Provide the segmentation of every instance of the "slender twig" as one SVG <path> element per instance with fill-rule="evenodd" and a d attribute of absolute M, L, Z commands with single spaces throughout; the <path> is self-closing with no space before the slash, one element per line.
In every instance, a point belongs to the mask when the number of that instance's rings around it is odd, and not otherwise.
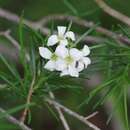
<path fill-rule="evenodd" d="M 27 105 L 30 104 L 33 92 L 34 92 L 34 89 L 33 89 L 35 81 L 35 74 L 34 74 L 30 87 L 28 94 L 26 103 Z M 22 120 L 20 121 L 24 123 L 25 120 L 28 112 L 28 108 L 26 107 L 23 112 L 20 120 Z"/>
<path fill-rule="evenodd" d="M 100 128 L 99 128 L 89 121 L 85 119 L 88 117 L 84 117 L 75 112 L 60 104 L 52 99 L 46 98 L 45 100 L 50 104 L 55 105 L 53 106 L 57 106 L 65 112 L 71 116 L 77 119 L 85 124 L 91 128 L 95 130 L 100 130 Z"/>
<path fill-rule="evenodd" d="M 95 1 L 102 10 L 111 16 L 117 19 L 127 25 L 130 26 L 130 18 L 127 16 L 117 11 L 109 6 L 102 0 L 95 0 Z"/>
<path fill-rule="evenodd" d="M 82 26 L 89 28 L 93 27 L 95 24 L 93 22 L 85 20 L 79 18 L 74 16 L 70 16 L 62 14 L 58 14 L 54 15 L 50 15 L 45 17 L 41 20 L 33 22 L 25 19 L 23 19 L 23 23 L 32 28 L 36 30 L 38 29 L 42 30 L 41 31 L 44 35 L 48 35 L 50 32 L 50 30 L 43 25 L 47 24 L 50 20 L 65 20 L 74 22 L 74 23 L 79 25 Z M 101 33 L 107 36 L 108 37 L 115 39 L 115 40 L 125 44 L 130 45 L 130 40 L 126 37 L 115 33 L 102 27 L 96 27 L 96 31 Z M 0 17 L 1 17 L 18 24 L 20 20 L 20 17 L 15 14 L 1 8 L 0 9 Z M 87 40 L 87 36 L 86 39 L 84 40 Z M 93 41 L 92 37 L 91 38 Z M 90 43 L 90 38 L 89 41 Z M 94 39 L 95 41 L 95 38 Z"/>
<path fill-rule="evenodd" d="M 95 112 L 90 115 L 84 118 L 87 120 L 93 117 L 99 113 L 97 112 Z"/>
<path fill-rule="evenodd" d="M 10 41 L 13 46 L 19 51 L 21 50 L 21 48 L 17 40 L 12 37 L 10 33 L 12 32 L 9 30 L 5 30 L 7 31 L 2 31 L 0 32 L 0 36 L 3 36 Z M 26 58 L 28 62 L 30 59 L 29 55 L 26 51 Z"/>
<path fill-rule="evenodd" d="M 50 31 L 48 28 L 44 27 L 42 27 L 45 23 L 44 21 L 42 24 L 41 20 L 40 20 L 36 22 L 32 22 L 28 20 L 24 19 L 22 21 L 25 25 L 30 26 L 28 27 L 38 30 L 39 28 L 44 35 L 49 35 Z M 15 14 L 8 11 L 4 9 L 0 8 L 0 17 L 4 18 L 14 23 L 15 23 L 19 24 L 20 20 L 20 17 Z M 86 36 L 85 39 L 82 40 L 88 43 L 100 43 L 106 41 L 104 40 L 106 39 L 97 37 L 91 36 Z M 46 20 L 49 22 L 48 20 L 50 19 Z M 59 17 L 60 19 L 60 14 Z"/>
<path fill-rule="evenodd" d="M 63 20 L 70 21 L 71 21 L 76 24 L 80 26 L 82 26 L 88 28 L 92 28 L 92 27 L 96 25 L 93 23 L 93 22 L 82 19 L 79 18 L 75 16 L 71 16 L 60 14 L 53 14 L 55 15 L 50 15 L 45 17 L 41 20 L 38 22 L 36 23 L 42 25 L 43 28 L 44 29 L 47 24 L 48 23 L 50 23 L 48 22 L 54 20 L 58 20 L 65 21 Z M 125 44 L 130 45 L 130 40 L 125 36 L 118 34 L 115 33 L 107 29 L 100 26 L 98 26 L 94 29 L 98 32 L 104 34 L 104 35 L 113 39 L 117 41 Z M 45 30 L 41 30 L 43 31 Z"/>
<path fill-rule="evenodd" d="M 4 9 L 0 8 L 0 17 L 4 18 L 15 23 L 19 24 L 20 20 L 20 17 L 14 13 L 12 13 Z M 32 22 L 25 19 L 23 19 L 23 22 L 30 27 L 34 26 L 35 23 Z"/>
<path fill-rule="evenodd" d="M 26 125 L 15 118 L 7 113 L 6 112 L 3 108 L 0 108 L 0 111 L 1 113 L 5 113 L 5 118 L 10 122 L 18 126 L 23 130 L 33 130 L 27 126 Z"/>
<path fill-rule="evenodd" d="M 10 34 L 11 31 L 9 30 L 4 31 L 0 32 L 0 35 L 5 36 L 17 49 L 20 50 L 20 45 L 19 44 Z"/>
<path fill-rule="evenodd" d="M 14 13 L 11 12 L 7 10 L 0 8 L 0 17 L 5 19 L 14 23 L 19 24 L 20 20 L 20 17 Z M 35 22 L 30 21 L 23 18 L 22 21 L 23 23 L 31 28 L 36 29 L 40 29 L 38 28 L 42 26 L 38 26 L 40 25 Z M 45 28 L 44 31 L 45 32 L 43 33 L 48 34 L 48 29 L 47 32 Z"/>
<path fill-rule="evenodd" d="M 55 105 L 54 106 L 57 111 L 59 115 L 59 117 L 65 129 L 66 130 L 70 130 L 70 128 L 64 116 L 64 115 L 61 110 L 59 106 Z M 49 92 L 50 97 L 54 100 L 55 99 L 55 95 L 50 91 Z"/>

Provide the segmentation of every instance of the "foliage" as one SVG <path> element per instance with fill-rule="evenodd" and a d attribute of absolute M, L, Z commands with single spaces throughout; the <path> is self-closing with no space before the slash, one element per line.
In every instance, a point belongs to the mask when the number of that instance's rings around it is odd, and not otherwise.
<path fill-rule="evenodd" d="M 0 54 L 0 64 L 5 67 L 1 69 L 0 74 L 0 80 L 2 84 L 0 86 L 0 95 L 6 95 L 5 100 L 16 105 L 23 104 L 20 105 L 20 109 L 16 107 L 16 108 L 9 110 L 9 113 L 12 114 L 28 106 L 25 105 L 29 89 L 33 78 L 36 77 L 34 87 L 33 86 L 34 91 L 31 102 L 36 105 L 29 105 L 30 111 L 34 107 L 46 107 L 47 109 L 51 109 L 45 105 L 44 98 L 48 96 L 48 92 L 51 90 L 52 92 L 59 93 L 63 91 L 69 91 L 70 94 L 73 90 L 77 95 L 77 91 L 81 93 L 76 97 L 84 95 L 81 104 L 78 105 L 78 108 L 81 109 L 85 106 L 89 106 L 93 101 L 92 107 L 94 111 L 96 109 L 109 100 L 112 102 L 113 108 L 113 112 L 109 114 L 108 124 L 112 118 L 113 114 L 117 113 L 124 125 L 124 129 L 129 130 L 128 107 L 128 94 L 130 82 L 129 78 L 130 64 L 130 47 L 122 44 L 120 44 L 113 40 L 114 39 L 107 38 L 107 40 L 99 45 L 90 45 L 91 50 L 91 54 L 92 64 L 89 68 L 81 73 L 79 78 L 72 78 L 68 76 L 63 77 L 59 77 L 59 74 L 56 72 L 51 73 L 43 68 L 43 63 L 38 53 L 38 47 L 42 45 L 46 44 L 46 37 L 42 35 L 40 31 L 36 31 L 31 29 L 25 25 L 22 24 L 22 18 L 19 27 L 19 38 L 20 44 L 21 50 L 20 48 L 19 62 L 22 66 L 20 72 L 19 71 L 15 63 L 4 56 Z M 101 84 L 97 86 L 89 92 L 84 92 L 85 88 L 85 84 L 86 78 L 88 81 L 90 77 L 96 73 L 103 75 L 103 79 Z M 68 9 L 75 15 L 76 15 L 82 18 L 83 14 L 78 12 L 76 8 L 67 0 L 63 0 Z M 15 126 L 9 125 L 5 128 L 7 123 L 1 119 L 0 128 L 1 129 L 15 129 Z M 120 26 L 117 30 L 129 38 L 129 30 L 124 27 Z M 102 35 L 96 33 L 93 28 L 84 33 L 85 34 L 95 36 Z M 25 45 L 25 33 L 29 35 L 28 41 L 29 45 Z M 93 100 L 98 97 L 100 93 L 104 94 L 97 100 Z M 27 53 L 30 57 L 30 61 L 26 60 Z M 0 119 L 6 116 L 0 113 Z M 31 120 L 31 112 L 29 117 L 28 115 L 28 120 Z M 79 41 L 80 44 L 81 41 L 84 35 L 83 35 Z M 62 97 L 57 100 L 63 101 Z M 53 112 L 54 114 L 53 110 L 49 110 Z"/>

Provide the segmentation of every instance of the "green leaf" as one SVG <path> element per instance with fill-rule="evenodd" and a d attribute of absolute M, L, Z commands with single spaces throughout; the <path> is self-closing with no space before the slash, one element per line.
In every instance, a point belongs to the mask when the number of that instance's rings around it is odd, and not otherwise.
<path fill-rule="evenodd" d="M 45 45 L 45 41 L 42 35 L 39 31 L 33 29 L 25 25 L 25 26 L 27 29 L 31 34 L 33 36 L 37 39 L 44 45 Z"/>
<path fill-rule="evenodd" d="M 69 0 L 63 0 L 64 4 L 69 8 L 67 9 L 71 9 L 70 10 L 74 15 L 78 16 L 78 12 L 76 8 L 71 4 Z"/>
<path fill-rule="evenodd" d="M 25 73 L 29 72 L 28 71 L 28 64 L 26 63 L 27 59 L 26 55 L 27 56 L 26 48 L 25 50 L 24 39 L 23 41 L 24 37 L 23 33 L 24 23 L 24 19 L 23 18 L 24 12 L 23 10 L 21 17 L 20 16 L 19 29 L 19 34 L 20 48 L 20 61 L 21 61 L 23 66 L 25 70 Z"/>
<path fill-rule="evenodd" d="M 83 39 L 90 33 L 94 31 L 95 29 L 99 24 L 97 24 L 95 25 L 88 30 L 82 35 L 78 38 L 75 44 L 75 46 Z"/>
<path fill-rule="evenodd" d="M 4 76 L 0 74 L 0 78 L 8 84 L 12 86 L 15 85 L 13 83 Z"/>
<path fill-rule="evenodd" d="M 71 31 L 70 30 L 72 26 L 72 19 L 69 23 L 67 30 L 67 31 Z"/>
<path fill-rule="evenodd" d="M 87 97 L 78 107 L 79 108 L 85 105 L 86 104 L 88 104 L 94 96 L 98 93 L 103 89 L 112 83 L 117 79 L 115 78 L 116 79 L 112 79 L 110 80 L 105 82 L 99 86 L 98 86 L 93 90 L 91 91 Z"/>
<path fill-rule="evenodd" d="M 52 109 L 46 102 L 45 105 L 47 108 L 57 121 L 59 121 L 59 118 L 58 117 Z"/>
<path fill-rule="evenodd" d="M 129 33 L 126 28 L 120 25 L 118 25 L 123 33 L 128 37 L 130 37 Z"/>
<path fill-rule="evenodd" d="M 31 70 L 33 74 L 31 75 L 35 75 L 36 73 L 36 62 L 35 51 L 33 47 L 33 45 L 31 45 L 31 63 L 32 69 Z"/>
<path fill-rule="evenodd" d="M 108 125 L 110 122 L 114 113 L 115 113 L 115 110 L 116 112 L 120 104 L 121 99 L 123 95 L 122 91 L 121 93 L 118 94 L 118 97 L 116 97 L 116 101 L 114 101 L 114 105 L 113 110 L 110 114 L 108 119 L 107 120 L 106 124 Z"/>
<path fill-rule="evenodd" d="M 104 44 L 100 44 L 98 45 L 94 45 L 90 47 L 91 50 L 104 47 L 105 46 L 107 45 Z"/>
<path fill-rule="evenodd" d="M 127 90 L 125 86 L 124 88 L 124 96 L 123 94 L 124 98 L 124 107 L 125 119 L 126 129 L 129 130 L 130 130 L 129 125 L 128 112 L 127 106 L 128 108 L 127 101 Z"/>
<path fill-rule="evenodd" d="M 9 110 L 8 110 L 5 112 L 0 113 L 0 119 L 4 118 L 7 114 L 12 114 L 17 112 L 25 108 L 27 108 L 35 104 L 33 103 L 29 103 L 31 104 L 26 104 L 18 106 Z"/>
<path fill-rule="evenodd" d="M 81 18 L 82 17 L 92 15 L 101 9 L 98 8 L 98 7 L 94 9 L 83 13 L 80 13 Z"/>
<path fill-rule="evenodd" d="M 0 54 L 0 58 L 8 69 L 16 79 L 20 80 L 20 77 L 18 73 L 15 68 L 16 67 L 11 66 L 11 64 L 9 64 L 5 58 L 1 55 Z"/>

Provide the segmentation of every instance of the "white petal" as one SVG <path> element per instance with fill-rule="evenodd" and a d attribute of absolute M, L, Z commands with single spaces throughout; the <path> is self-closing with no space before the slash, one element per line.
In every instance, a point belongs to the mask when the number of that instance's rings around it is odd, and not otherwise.
<path fill-rule="evenodd" d="M 59 26 L 57 27 L 58 29 L 58 35 L 60 36 L 64 36 L 66 29 L 67 28 L 63 26 Z"/>
<path fill-rule="evenodd" d="M 59 58 L 56 62 L 56 70 L 61 71 L 65 70 L 67 67 L 67 65 L 64 60 L 60 59 Z"/>
<path fill-rule="evenodd" d="M 49 61 L 45 64 L 44 68 L 48 70 L 53 71 L 55 70 L 55 62 L 51 60 Z"/>
<path fill-rule="evenodd" d="M 59 45 L 56 49 L 55 54 L 60 57 L 65 58 L 68 54 L 68 49 L 65 47 L 61 45 Z"/>
<path fill-rule="evenodd" d="M 83 70 L 84 68 L 84 63 L 80 61 L 78 63 L 77 69 L 79 72 Z"/>
<path fill-rule="evenodd" d="M 68 69 L 66 69 L 62 71 L 60 75 L 61 77 L 67 75 L 69 75 Z"/>
<path fill-rule="evenodd" d="M 73 49 L 70 49 L 70 56 L 75 60 L 79 60 L 82 56 L 82 52 L 75 48 L 71 48 Z"/>
<path fill-rule="evenodd" d="M 48 43 L 47 44 L 48 46 L 52 46 L 56 44 L 58 42 L 58 38 L 57 35 L 51 35 L 48 39 Z"/>
<path fill-rule="evenodd" d="M 75 77 L 79 77 L 79 73 L 77 69 L 75 67 L 69 66 L 69 71 L 68 69 L 70 76 Z"/>
<path fill-rule="evenodd" d="M 83 54 L 83 56 L 86 56 L 90 54 L 90 50 L 88 46 L 86 45 L 85 44 L 82 50 Z"/>
<path fill-rule="evenodd" d="M 68 65 L 72 67 L 75 68 L 76 66 L 76 62 L 78 61 L 74 61 L 70 64 Z"/>
<path fill-rule="evenodd" d="M 66 38 L 69 38 L 73 41 L 75 41 L 75 35 L 72 31 L 68 31 L 65 35 Z"/>
<path fill-rule="evenodd" d="M 60 44 L 64 46 L 68 45 L 68 42 L 65 38 L 64 40 L 60 40 Z"/>
<path fill-rule="evenodd" d="M 42 57 L 46 59 L 50 59 L 52 54 L 52 52 L 47 48 L 43 47 L 39 47 L 39 52 Z"/>
<path fill-rule="evenodd" d="M 85 57 L 83 58 L 82 59 L 83 63 L 85 64 L 85 68 L 87 68 L 88 65 L 92 63 L 91 62 L 90 58 L 86 57 Z"/>

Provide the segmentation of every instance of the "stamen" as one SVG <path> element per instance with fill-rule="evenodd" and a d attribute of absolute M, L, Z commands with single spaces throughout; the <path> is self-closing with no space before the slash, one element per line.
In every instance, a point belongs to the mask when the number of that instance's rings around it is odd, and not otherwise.
<path fill-rule="evenodd" d="M 58 57 L 55 53 L 51 56 L 51 60 L 56 61 Z"/>
<path fill-rule="evenodd" d="M 73 62 L 73 58 L 71 56 L 67 56 L 65 59 L 67 63 L 67 64 L 71 64 Z"/>

